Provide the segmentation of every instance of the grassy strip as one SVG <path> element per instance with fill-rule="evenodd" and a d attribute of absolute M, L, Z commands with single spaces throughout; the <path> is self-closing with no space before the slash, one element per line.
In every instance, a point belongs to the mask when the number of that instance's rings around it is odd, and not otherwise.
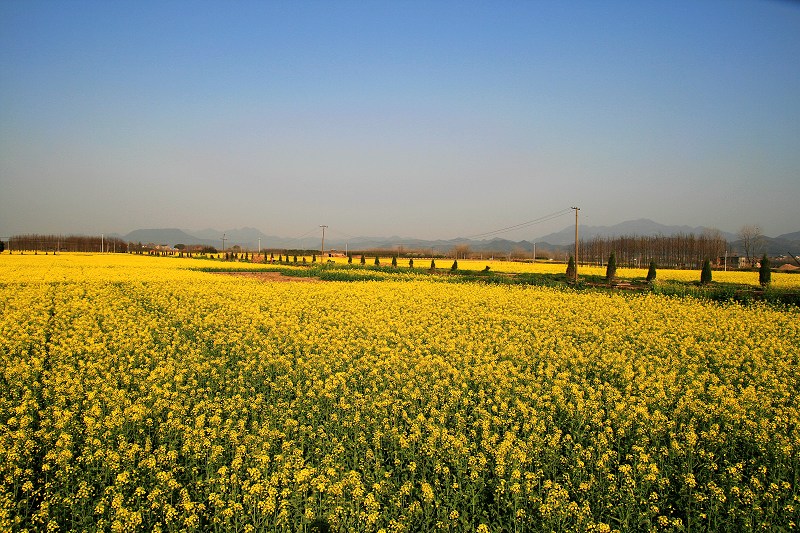
<path fill-rule="evenodd" d="M 720 302 L 735 302 L 747 304 L 759 301 L 780 305 L 800 306 L 800 291 L 768 287 L 764 289 L 745 285 L 714 282 L 703 286 L 696 282 L 660 281 L 650 284 L 641 279 L 619 280 L 610 285 L 603 276 L 582 276 L 577 284 L 572 283 L 564 274 L 527 273 L 523 274 L 499 273 L 490 271 L 437 269 L 379 266 L 345 265 L 293 265 L 271 264 L 267 265 L 255 265 L 251 268 L 215 267 L 204 267 L 195 270 L 214 273 L 277 272 L 288 277 L 315 277 L 325 281 L 353 282 L 358 281 L 378 281 L 390 279 L 409 279 L 424 277 L 452 283 L 474 282 L 495 285 L 525 285 L 577 290 L 648 292 L 670 296 L 690 297 Z"/>

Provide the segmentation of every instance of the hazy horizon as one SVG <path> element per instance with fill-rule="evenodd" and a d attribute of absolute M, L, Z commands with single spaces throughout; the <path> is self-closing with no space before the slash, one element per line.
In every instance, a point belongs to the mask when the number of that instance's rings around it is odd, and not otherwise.
<path fill-rule="evenodd" d="M 164 3 L 52 2 L 7 0 L 0 9 L 0 236 L 27 233 L 125 234 L 139 228 L 256 228 L 268 235 L 296 236 L 323 224 L 349 235 L 446 239 L 484 234 L 579 206 L 582 225 L 601 226 L 644 217 L 666 225 L 707 226 L 734 233 L 745 224 L 757 224 L 770 237 L 798 230 L 800 185 L 800 4 L 778 1 L 486 3 L 456 2 L 172 2 Z M 523 240 L 558 231 L 573 222 L 569 211 L 551 220 L 495 235 L 510 240 Z"/>
<path fill-rule="evenodd" d="M 414 235 L 392 234 L 361 234 L 353 235 L 340 231 L 337 227 L 326 226 L 326 241 L 338 241 L 345 242 L 355 240 L 418 240 L 423 241 L 468 239 L 476 242 L 500 239 L 515 241 L 543 242 L 544 238 L 566 232 L 572 237 L 574 229 L 574 218 L 569 217 L 568 223 L 546 233 L 536 233 L 526 237 L 514 238 L 507 234 L 512 232 L 493 232 L 489 235 L 455 235 L 450 237 L 428 239 Z M 129 231 L 106 233 L 106 236 L 125 237 L 136 232 L 158 232 L 179 231 L 201 240 L 220 240 L 226 232 L 231 240 L 237 238 L 230 235 L 251 234 L 256 231 L 266 237 L 273 237 L 281 240 L 304 239 L 319 240 L 321 236 L 321 226 L 307 226 L 306 231 L 289 235 L 275 234 L 264 231 L 259 228 L 246 226 L 227 228 L 147 227 L 135 228 Z M 640 223 L 640 230 L 624 230 L 619 235 L 644 235 L 657 234 L 647 228 L 652 223 L 682 231 L 690 231 L 698 235 L 702 234 L 706 231 L 719 231 L 729 240 L 737 240 L 738 229 L 732 231 L 722 228 L 702 226 L 674 225 L 664 225 L 652 220 L 644 219 L 628 220 L 606 225 L 589 225 L 581 223 L 582 232 L 588 231 L 592 236 L 598 230 L 604 230 L 621 226 L 635 226 Z M 800 222 L 796 230 L 777 234 L 761 234 L 764 236 L 773 238 L 781 235 L 800 232 Z M 588 238 L 585 233 L 581 238 Z M 564 220 L 561 216 L 556 220 Z M 668 232 L 663 235 L 673 235 Z"/>

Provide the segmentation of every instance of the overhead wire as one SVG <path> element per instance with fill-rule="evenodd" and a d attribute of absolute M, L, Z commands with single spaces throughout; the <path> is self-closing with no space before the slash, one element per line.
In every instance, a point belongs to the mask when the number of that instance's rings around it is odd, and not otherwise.
<path fill-rule="evenodd" d="M 317 231 L 319 231 L 319 228 L 314 228 L 299 236 L 294 238 L 291 238 L 287 241 L 293 243 L 300 240 Z"/>
<path fill-rule="evenodd" d="M 517 224 L 482 233 L 466 236 L 465 238 L 470 239 L 483 238 L 529 227 L 562 217 L 571 211 L 571 208 L 565 208 L 556 212 L 531 220 Z M 356 239 L 356 237 L 336 228 L 328 227 L 328 232 L 341 235 L 349 239 Z M 318 231 L 318 228 L 314 228 L 303 234 L 290 240 L 290 242 L 298 241 L 311 234 Z"/>
<path fill-rule="evenodd" d="M 476 234 L 465 237 L 469 239 L 482 238 L 496 235 L 520 229 L 550 221 L 565 215 L 571 211 L 571 208 L 565 208 L 565 209 L 522 223 L 518 224 L 483 233 Z"/>

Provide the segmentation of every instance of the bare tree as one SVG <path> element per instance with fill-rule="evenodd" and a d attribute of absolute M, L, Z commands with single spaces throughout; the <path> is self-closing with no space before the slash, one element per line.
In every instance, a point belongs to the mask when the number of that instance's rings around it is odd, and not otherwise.
<path fill-rule="evenodd" d="M 742 241 L 742 245 L 744 249 L 744 253 L 748 264 L 752 266 L 755 262 L 755 258 L 763 244 L 763 236 L 761 228 L 757 225 L 746 225 L 741 228 L 737 234 L 737 237 Z"/>
<path fill-rule="evenodd" d="M 722 258 L 726 247 L 726 241 L 720 232 L 713 230 L 700 235 L 685 234 L 646 236 L 627 235 L 607 237 L 597 236 L 581 242 L 582 261 L 602 265 L 611 252 L 615 252 L 618 266 L 643 266 L 653 260 L 663 267 L 679 267 L 700 268 L 705 257 Z"/>
<path fill-rule="evenodd" d="M 24 235 L 16 235 L 9 238 L 9 250 L 24 251 L 89 252 L 111 251 L 120 253 L 128 253 L 128 244 L 116 237 L 109 237 L 78 235 L 52 235 L 26 234 Z"/>
<path fill-rule="evenodd" d="M 453 253 L 456 259 L 461 258 L 466 259 L 471 250 L 469 244 L 460 244 L 453 247 Z"/>

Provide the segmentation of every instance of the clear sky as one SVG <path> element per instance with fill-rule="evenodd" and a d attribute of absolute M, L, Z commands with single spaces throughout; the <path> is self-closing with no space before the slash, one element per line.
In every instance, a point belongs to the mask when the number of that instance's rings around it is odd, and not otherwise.
<path fill-rule="evenodd" d="M 0 236 L 26 232 L 126 233 L 137 228 L 174 227 L 189 229 L 255 227 L 266 233 L 290 237 L 324 224 L 350 235 L 450 238 L 477 234 L 525 222 L 576 204 L 586 225 L 605 225 L 646 217 L 665 224 L 703 225 L 734 232 L 746 224 L 758 224 L 770 236 L 800 230 L 800 4 L 768 0 L 579 2 L 318 1 L 61 1 L 5 0 L 0 3 Z M 570 225 L 569 216 L 499 236 L 514 239 L 533 238 Z"/>

